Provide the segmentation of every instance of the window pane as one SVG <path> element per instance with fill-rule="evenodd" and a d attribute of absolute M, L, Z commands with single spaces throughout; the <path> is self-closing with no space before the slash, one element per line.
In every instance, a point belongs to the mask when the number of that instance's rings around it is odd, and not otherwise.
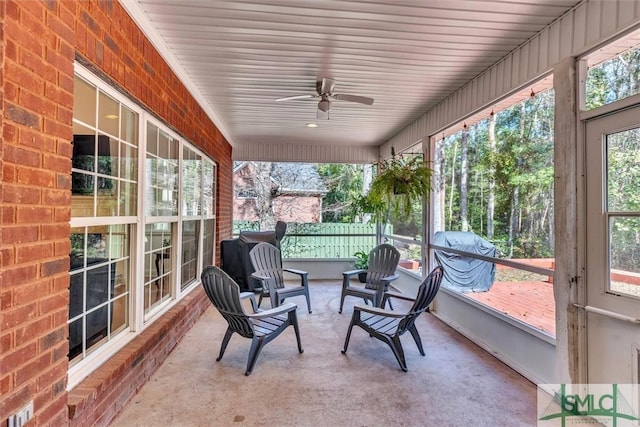
<path fill-rule="evenodd" d="M 97 90 L 95 86 L 76 76 L 74 80 L 74 119 L 95 127 L 96 119 L 96 102 Z"/>
<path fill-rule="evenodd" d="M 182 197 L 183 203 L 182 210 L 182 214 L 186 216 L 193 216 L 202 214 L 201 213 L 202 179 L 201 170 L 202 172 L 202 161 L 199 155 L 186 147 L 183 151 L 183 163 L 182 167 L 183 181 L 183 193 Z"/>
<path fill-rule="evenodd" d="M 119 145 L 118 140 L 109 137 L 105 135 L 98 135 L 97 172 L 104 175 L 118 176 L 119 151 Z"/>
<path fill-rule="evenodd" d="M 120 103 L 105 94 L 93 90 L 93 109 L 95 113 L 96 96 L 100 99 L 97 112 L 100 130 L 77 123 L 83 115 L 85 106 L 78 103 L 74 103 L 74 131 L 72 165 L 72 217 L 135 215 L 137 202 L 132 199 L 129 191 L 137 181 L 137 151 L 134 146 L 125 143 L 118 138 L 119 116 Z M 137 145 L 137 138 L 131 133 L 137 125 L 138 114 L 126 108 L 127 118 L 130 128 L 130 142 Z M 122 189 L 123 178 L 129 183 Z"/>
<path fill-rule="evenodd" d="M 156 223 L 154 224 L 147 224 L 145 228 L 145 264 L 144 306 L 145 314 L 150 312 L 154 307 L 158 306 L 170 296 L 170 292 L 172 280 L 172 271 L 173 267 L 172 258 L 172 229 L 176 223 Z"/>
<path fill-rule="evenodd" d="M 147 129 L 147 138 L 148 142 L 146 162 L 146 173 L 148 185 L 146 189 L 146 206 L 145 210 L 147 216 L 176 216 L 178 212 L 178 163 L 176 158 L 161 157 L 163 153 L 167 157 L 171 150 L 166 146 L 175 142 L 165 133 L 152 124 L 148 124 Z M 156 141 L 161 141 L 159 146 Z"/>
<path fill-rule="evenodd" d="M 122 140 L 126 141 L 134 146 L 138 146 L 139 135 L 138 114 L 132 111 L 125 106 L 121 104 L 121 110 L 122 116 L 121 123 L 122 131 L 120 136 Z"/>
<path fill-rule="evenodd" d="M 586 109 L 590 110 L 631 96 L 640 93 L 640 85 L 638 84 L 637 77 L 640 73 L 640 48 L 633 48 L 615 57 L 590 68 L 587 75 L 586 88 Z M 628 76 L 632 78 L 624 77 Z"/>
<path fill-rule="evenodd" d="M 198 248 L 200 229 L 200 220 L 196 221 L 183 221 L 182 238 L 182 268 L 181 270 L 182 278 L 181 282 L 183 290 L 185 288 L 196 279 L 198 271 Z"/>
<path fill-rule="evenodd" d="M 212 162 L 205 161 L 203 167 L 203 192 L 202 190 L 203 198 L 202 202 L 203 208 L 203 215 L 208 216 L 213 216 L 215 213 L 215 167 Z"/>
<path fill-rule="evenodd" d="M 607 202 L 609 211 L 624 212 L 640 212 L 640 191 L 630 191 L 640 189 L 640 127 L 629 130 L 607 135 Z"/>
<path fill-rule="evenodd" d="M 214 264 L 215 238 L 215 223 L 214 219 L 204 220 L 204 227 L 203 254 L 203 267 L 209 266 Z"/>
<path fill-rule="evenodd" d="M 138 186 L 136 184 L 122 181 L 120 187 L 120 195 L 119 199 L 120 207 L 120 215 L 125 216 L 135 216 L 137 213 L 137 190 Z"/>
<path fill-rule="evenodd" d="M 122 152 L 120 159 L 120 168 L 122 172 L 120 176 L 125 179 L 132 180 L 137 180 L 137 172 L 138 168 L 137 161 L 138 157 L 138 152 L 137 148 L 126 144 L 122 144 L 121 148 Z"/>
<path fill-rule="evenodd" d="M 616 292 L 640 297 L 640 217 L 612 217 L 610 220 L 609 230 L 610 252 L 610 289 Z"/>
<path fill-rule="evenodd" d="M 98 113 L 98 129 L 102 132 L 119 138 L 119 103 L 109 96 L 102 92 L 99 94 Z"/>

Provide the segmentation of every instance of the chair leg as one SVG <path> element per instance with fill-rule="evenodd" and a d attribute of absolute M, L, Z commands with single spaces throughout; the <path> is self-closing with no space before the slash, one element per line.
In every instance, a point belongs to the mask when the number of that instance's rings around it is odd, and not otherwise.
<path fill-rule="evenodd" d="M 351 321 L 349 325 L 345 340 L 344 346 L 342 351 L 342 354 L 346 354 L 350 340 L 350 338 L 354 324 L 358 321 L 359 321 L 360 316 L 360 312 L 357 310 L 353 312 L 353 313 Z"/>
<path fill-rule="evenodd" d="M 258 338 L 254 337 L 252 341 L 249 353 L 245 375 L 247 376 L 250 375 L 254 367 L 258 357 L 265 343 L 264 337 L 260 337 Z"/>
<path fill-rule="evenodd" d="M 259 308 L 262 302 L 264 294 L 261 291 L 259 298 L 258 304 L 258 308 Z"/>
<path fill-rule="evenodd" d="M 233 330 L 229 327 L 228 327 L 225 333 L 221 346 L 218 358 L 217 357 L 216 361 L 220 361 L 222 358 L 230 339 L 233 334 Z"/>
<path fill-rule="evenodd" d="M 289 321 L 292 325 L 293 325 L 296 337 L 298 348 L 299 353 L 303 353 L 304 351 L 302 347 L 301 342 L 300 334 L 296 311 L 292 311 L 288 313 Z"/>
<path fill-rule="evenodd" d="M 311 308 L 310 299 L 309 290 L 307 286 L 306 290 L 305 295 L 307 303 L 308 309 L 308 313 L 311 314 L 312 312 Z"/>
<path fill-rule="evenodd" d="M 409 332 L 410 332 L 418 348 L 421 355 L 425 357 L 425 353 L 422 345 L 421 338 L 415 325 L 415 324 L 409 328 Z"/>
<path fill-rule="evenodd" d="M 345 299 L 345 295 L 344 290 L 341 295 L 340 305 L 339 312 L 340 313 L 342 313 L 344 300 Z"/>
<path fill-rule="evenodd" d="M 402 371 L 407 372 L 407 366 L 403 349 L 398 335 L 392 337 L 388 337 L 387 343 L 391 348 L 399 364 Z"/>

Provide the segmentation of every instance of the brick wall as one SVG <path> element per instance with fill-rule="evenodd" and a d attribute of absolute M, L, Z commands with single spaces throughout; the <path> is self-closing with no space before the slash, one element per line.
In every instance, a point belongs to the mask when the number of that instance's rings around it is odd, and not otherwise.
<path fill-rule="evenodd" d="M 73 102 L 73 50 L 72 16 L 65 13 L 56 2 L 36 2 L 2 1 L 0 5 L 2 20 L 2 111 L 2 209 L 0 251 L 2 258 L 2 281 L 0 285 L 0 339 L 2 351 L 0 355 L 0 392 L 2 399 L 0 422 L 33 399 L 37 424 L 65 425 L 67 416 L 66 374 L 67 370 L 68 260 L 69 249 L 71 125 Z"/>
<path fill-rule="evenodd" d="M 212 157 L 218 162 L 217 240 L 231 236 L 231 147 L 119 4 L 115 1 L 15 1 L 0 1 L 0 41 L 2 133 L 0 165 L 2 173 L 1 199 L 0 282 L 0 423 L 33 398 L 37 425 L 66 425 L 71 415 L 73 424 L 93 421 L 104 426 L 153 372 L 206 307 L 206 298 L 199 288 L 167 315 L 89 378 L 67 394 L 67 340 L 71 146 L 73 95 L 73 60 L 77 59 L 134 98 Z M 133 374 L 142 366 L 144 372 Z M 169 324 L 180 325 L 169 329 Z"/>

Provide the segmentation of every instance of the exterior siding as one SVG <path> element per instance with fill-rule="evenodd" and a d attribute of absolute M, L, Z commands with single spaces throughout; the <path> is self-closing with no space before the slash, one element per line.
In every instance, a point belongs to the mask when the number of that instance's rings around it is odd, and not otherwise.
<path fill-rule="evenodd" d="M 150 111 L 218 162 L 218 178 L 216 246 L 221 239 L 230 237 L 232 228 L 231 146 L 117 1 L 63 1 L 0 1 L 1 38 L 0 42 L 2 109 L 0 153 L 1 183 L 0 300 L 0 418 L 2 422 L 30 401 L 34 401 L 35 425 L 106 425 L 156 369 L 207 306 L 206 296 L 199 288 L 195 290 L 83 382 L 67 393 L 69 275 L 70 189 L 74 59 L 79 61 Z"/>
<path fill-rule="evenodd" d="M 624 32 L 638 23 L 640 16 L 640 0 L 586 0 L 558 19 L 517 49 L 410 124 L 380 147 L 380 157 L 388 157 L 391 145 L 399 152 L 490 105 L 502 97 L 523 87 L 542 76 L 552 71 L 554 65 L 569 57 L 583 55 L 607 40 Z M 495 84 L 495 90 L 491 89 Z"/>
<path fill-rule="evenodd" d="M 377 147 L 359 147 L 333 146 L 305 146 L 281 144 L 240 144 L 234 148 L 233 157 L 235 161 L 249 160 L 256 161 L 301 162 L 306 162 L 315 163 L 319 162 L 332 163 L 373 163 L 378 161 L 378 151 Z"/>

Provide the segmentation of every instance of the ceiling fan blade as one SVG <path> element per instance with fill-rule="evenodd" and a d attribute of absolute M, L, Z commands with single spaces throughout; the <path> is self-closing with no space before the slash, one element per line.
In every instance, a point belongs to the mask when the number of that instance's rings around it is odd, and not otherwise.
<path fill-rule="evenodd" d="M 334 80 L 330 78 L 323 78 L 322 81 L 317 89 L 320 94 L 331 94 L 333 91 L 335 84 L 335 80 Z"/>
<path fill-rule="evenodd" d="M 368 105 L 372 105 L 374 103 L 374 99 L 373 98 L 361 96 L 345 94 L 335 94 L 337 95 L 333 95 L 334 99 L 339 100 L 359 103 Z"/>
<path fill-rule="evenodd" d="M 314 95 L 309 95 L 311 94 L 307 95 L 301 95 L 285 97 L 277 99 L 276 98 L 276 102 L 287 101 L 295 100 L 312 99 L 316 98 L 316 96 Z"/>

